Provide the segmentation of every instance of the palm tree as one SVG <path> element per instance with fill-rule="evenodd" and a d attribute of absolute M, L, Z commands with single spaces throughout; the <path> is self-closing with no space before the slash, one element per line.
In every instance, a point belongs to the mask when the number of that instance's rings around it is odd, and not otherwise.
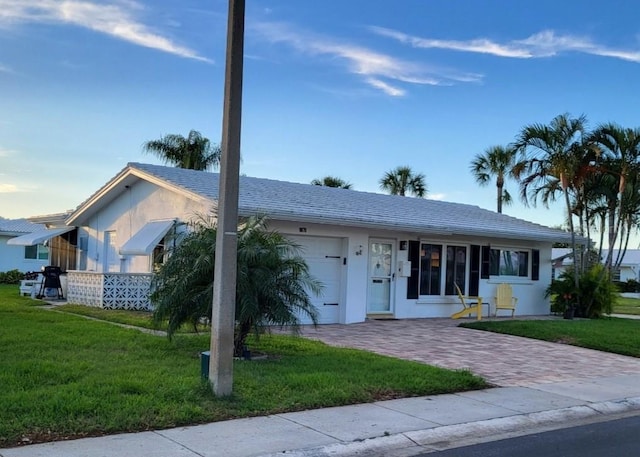
<path fill-rule="evenodd" d="M 515 148 L 521 152 L 522 160 L 514 166 L 514 175 L 519 178 L 524 175 L 520 182 L 521 196 L 525 204 L 534 204 L 539 197 L 545 206 L 555 199 L 558 192 L 564 197 L 567 219 L 571 236 L 571 246 L 574 253 L 574 283 L 577 291 L 579 281 L 578 260 L 576 253 L 576 235 L 573 216 L 576 201 L 582 202 L 583 181 L 589 176 L 590 165 L 593 160 L 594 149 L 586 142 L 586 117 L 571 118 L 567 113 L 553 118 L 549 125 L 533 124 L 524 127 L 518 136 Z"/>
<path fill-rule="evenodd" d="M 161 159 L 166 163 L 181 168 L 200 170 L 206 170 L 218 167 L 221 156 L 221 151 L 219 146 L 211 144 L 209 139 L 203 136 L 197 131 L 191 130 L 186 138 L 178 134 L 169 134 L 162 137 L 158 140 L 152 140 L 143 144 L 143 152 L 152 153 Z"/>
<path fill-rule="evenodd" d="M 404 196 L 409 193 L 421 198 L 425 197 L 427 193 L 427 187 L 424 174 L 413 172 L 409 166 L 401 166 L 387 172 L 379 182 L 381 190 L 386 191 L 392 195 L 399 195 Z"/>
<path fill-rule="evenodd" d="M 602 194 L 607 196 L 608 241 L 609 247 L 608 254 L 605 264 L 610 272 L 619 266 L 622 256 L 613 261 L 612 257 L 613 249 L 622 231 L 625 235 L 620 241 L 621 247 L 619 251 L 624 255 L 630 233 L 635 227 L 636 216 L 639 210 L 638 203 L 638 195 L 640 191 L 638 176 L 640 169 L 640 129 L 623 128 L 613 123 L 609 123 L 600 126 L 593 132 L 592 138 L 602 149 L 605 155 L 602 170 L 604 175 L 600 182 L 604 184 L 599 190 Z"/>
<path fill-rule="evenodd" d="M 487 185 L 490 181 L 492 177 L 495 177 L 497 190 L 497 212 L 502 214 L 502 209 L 503 203 L 507 205 L 511 203 L 512 197 L 504 187 L 506 177 L 513 176 L 513 170 L 516 160 L 516 150 L 511 147 L 494 146 L 489 148 L 482 154 L 477 154 L 473 160 L 470 167 L 473 174 L 477 182 L 481 185 Z"/>
<path fill-rule="evenodd" d="M 248 335 L 253 331 L 259 335 L 268 325 L 286 325 L 297 331 L 300 315 L 309 316 L 313 323 L 317 324 L 317 310 L 310 301 L 309 292 L 318 296 L 323 286 L 310 275 L 306 262 L 299 254 L 299 247 L 278 232 L 268 230 L 265 217 L 251 217 L 238 228 L 238 252 L 235 318 L 234 352 L 237 357 L 241 355 Z M 212 310 L 216 225 L 205 219 L 196 223 L 193 231 L 180 240 L 154 278 L 150 299 L 154 305 L 154 319 L 158 322 L 168 321 L 167 333 L 171 337 L 185 322 L 194 326 L 210 318 Z"/>
<path fill-rule="evenodd" d="M 330 176 L 325 176 L 325 177 L 317 179 L 312 180 L 310 184 L 314 185 L 337 188 L 350 189 L 352 188 L 352 184 L 338 177 Z"/>

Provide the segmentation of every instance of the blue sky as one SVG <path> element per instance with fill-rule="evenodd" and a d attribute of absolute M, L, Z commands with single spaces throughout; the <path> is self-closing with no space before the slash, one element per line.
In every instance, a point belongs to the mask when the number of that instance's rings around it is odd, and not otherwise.
<path fill-rule="evenodd" d="M 508 144 L 525 124 L 546 123 L 559 113 L 587 114 L 591 128 L 610 120 L 627 127 L 639 127 L 640 7 L 635 1 L 459 0 L 247 0 L 242 139 L 242 174 L 299 182 L 334 174 L 352 183 L 356 190 L 379 192 L 378 179 L 389 169 L 405 164 L 426 175 L 430 197 L 495 209 L 495 187 L 479 188 L 468 169 L 472 157 L 491 146 Z M 75 207 L 131 161 L 159 163 L 157 158 L 142 153 L 142 143 L 169 133 L 187 134 L 193 128 L 218 143 L 221 135 L 227 0 L 0 0 L 0 216 L 14 218 L 61 212 Z M 563 222 L 560 202 L 550 210 L 527 208 L 517 201 L 504 213 L 552 226 Z M 507 187 L 517 195 L 514 182 Z"/>

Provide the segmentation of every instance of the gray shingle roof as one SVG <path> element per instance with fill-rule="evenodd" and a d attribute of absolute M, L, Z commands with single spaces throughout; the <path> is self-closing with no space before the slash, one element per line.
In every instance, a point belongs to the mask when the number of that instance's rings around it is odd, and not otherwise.
<path fill-rule="evenodd" d="M 0 218 L 0 234 L 16 234 L 31 233 L 38 230 L 45 228 L 45 226 L 41 224 L 36 224 L 32 223 L 25 219 L 8 219 Z"/>
<path fill-rule="evenodd" d="M 242 176 L 240 182 L 239 213 L 244 216 L 263 212 L 273 219 L 406 231 L 418 234 L 449 235 L 463 235 L 539 241 L 567 241 L 570 235 L 566 232 L 494 212 L 472 205 L 425 199 L 388 195 Z M 218 199 L 219 174 L 149 164 L 131 163 L 127 166 L 156 177 L 172 185 L 214 201 Z"/>

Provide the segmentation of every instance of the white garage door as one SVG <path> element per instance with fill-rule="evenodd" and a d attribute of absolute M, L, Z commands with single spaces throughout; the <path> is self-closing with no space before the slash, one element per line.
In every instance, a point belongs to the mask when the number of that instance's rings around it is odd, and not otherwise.
<path fill-rule="evenodd" d="M 342 239 L 337 238 L 288 236 L 291 240 L 301 246 L 302 250 L 301 255 L 305 258 L 311 274 L 325 286 L 320 297 L 311 295 L 312 302 L 316 307 L 319 313 L 318 322 L 323 324 L 334 323 L 339 323 L 340 311 L 343 305 L 340 300 L 341 290 L 342 265 L 343 261 L 342 252 Z M 303 323 L 310 323 L 309 319 L 301 316 Z"/>

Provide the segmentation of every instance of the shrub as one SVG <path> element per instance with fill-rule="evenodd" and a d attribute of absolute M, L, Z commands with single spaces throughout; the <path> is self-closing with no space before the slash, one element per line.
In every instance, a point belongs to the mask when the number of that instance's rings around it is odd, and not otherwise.
<path fill-rule="evenodd" d="M 568 269 L 561 274 L 558 279 L 553 281 L 547 289 L 545 296 L 551 297 L 551 312 L 562 313 L 573 310 L 576 317 L 598 318 L 605 314 L 611 313 L 612 307 L 618 296 L 618 290 L 616 286 L 611 280 L 607 271 L 603 265 L 597 264 L 579 276 L 579 289 L 575 288 L 572 270 Z"/>
<path fill-rule="evenodd" d="M 24 274 L 18 270 L 14 269 L 6 272 L 0 272 L 0 284 L 18 284 L 20 280 L 24 279 Z"/>
<path fill-rule="evenodd" d="M 252 331 L 258 335 L 270 325 L 289 325 L 296 331 L 301 316 L 308 315 L 313 323 L 317 323 L 317 311 L 311 301 L 309 293 L 318 295 L 322 288 L 321 284 L 309 274 L 306 262 L 299 254 L 299 247 L 279 233 L 267 230 L 265 217 L 251 217 L 238 229 L 238 254 L 235 317 L 234 354 L 241 356 L 245 340 Z M 188 323 L 195 325 L 210 318 L 212 311 L 214 263 L 216 239 L 216 227 L 203 221 L 177 245 L 169 258 L 160 268 L 154 279 L 151 300 L 155 307 L 154 316 L 156 322 L 168 320 L 167 332 L 170 336 L 182 325 Z"/>

